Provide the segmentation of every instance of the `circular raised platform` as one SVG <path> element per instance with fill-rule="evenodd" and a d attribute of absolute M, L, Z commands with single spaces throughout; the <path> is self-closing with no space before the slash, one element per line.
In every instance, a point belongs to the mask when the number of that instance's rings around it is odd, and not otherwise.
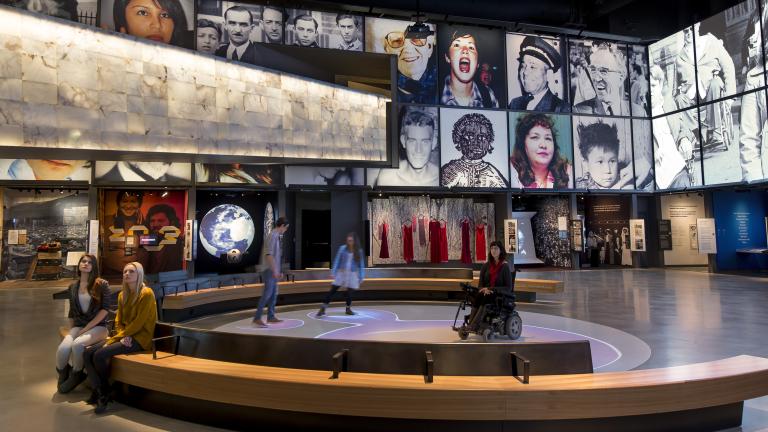
<path fill-rule="evenodd" d="M 356 315 L 346 315 L 344 307 L 330 307 L 325 317 L 316 317 L 317 307 L 313 305 L 302 305 L 286 307 L 280 310 L 281 323 L 272 324 L 266 329 L 255 327 L 251 322 L 254 311 L 249 310 L 206 317 L 184 323 L 186 327 L 246 335 L 265 335 L 296 338 L 391 342 L 396 343 L 429 343 L 483 344 L 479 336 L 473 336 L 463 342 L 451 328 L 457 309 L 457 304 L 421 302 L 358 302 L 353 305 Z M 651 351 L 648 345 L 637 337 L 613 328 L 584 321 L 537 313 L 520 311 L 524 324 L 521 338 L 514 342 L 504 338 L 493 339 L 493 343 L 516 345 L 522 343 L 544 343 L 589 340 L 594 372 L 630 370 L 644 363 L 650 356 Z M 460 320 L 470 309 L 460 312 Z"/>

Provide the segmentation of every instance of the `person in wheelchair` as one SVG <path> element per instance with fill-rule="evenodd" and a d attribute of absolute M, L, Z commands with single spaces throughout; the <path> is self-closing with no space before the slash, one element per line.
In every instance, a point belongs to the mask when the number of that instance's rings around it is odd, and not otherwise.
<path fill-rule="evenodd" d="M 469 331 L 474 332 L 480 331 L 480 326 L 490 308 L 497 304 L 498 297 L 504 305 L 511 302 L 514 288 L 514 279 L 504 246 L 501 241 L 492 241 L 490 247 L 487 262 L 481 267 L 479 281 L 479 290 L 472 300 L 472 308 L 469 319 Z"/>

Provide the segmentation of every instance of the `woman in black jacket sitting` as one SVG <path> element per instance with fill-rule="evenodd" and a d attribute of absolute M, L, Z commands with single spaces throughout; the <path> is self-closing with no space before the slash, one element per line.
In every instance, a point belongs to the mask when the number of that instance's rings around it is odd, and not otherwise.
<path fill-rule="evenodd" d="M 478 324 L 481 323 L 485 315 L 485 311 L 486 305 L 494 303 L 498 293 L 502 293 L 511 295 L 513 292 L 513 285 L 512 270 L 507 259 L 507 255 L 503 245 L 500 241 L 491 241 L 487 262 L 484 263 L 480 271 L 479 286 L 480 289 L 472 304 L 472 315 L 470 318 L 470 328 L 477 329 Z"/>

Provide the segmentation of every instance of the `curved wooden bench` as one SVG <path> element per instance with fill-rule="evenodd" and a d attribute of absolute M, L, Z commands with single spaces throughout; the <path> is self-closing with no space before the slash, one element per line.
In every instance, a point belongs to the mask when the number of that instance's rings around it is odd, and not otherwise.
<path fill-rule="evenodd" d="M 144 389 L 190 399 L 240 407 L 285 411 L 301 414 L 331 415 L 386 419 L 471 421 L 475 428 L 489 421 L 529 425 L 536 421 L 554 425 L 595 425 L 594 421 L 627 423 L 625 430 L 649 430 L 635 428 L 639 419 L 645 419 L 647 428 L 665 416 L 667 422 L 672 421 L 671 413 L 683 413 L 678 420 L 690 425 L 720 416 L 717 428 L 740 425 L 743 401 L 768 394 L 768 359 L 744 355 L 716 361 L 668 368 L 592 374 L 534 376 L 528 385 L 511 376 L 435 376 L 432 384 L 426 384 L 422 376 L 354 373 L 342 373 L 339 379 L 329 379 L 330 372 L 311 370 L 279 368 L 215 361 L 163 353 L 154 361 L 151 354 L 143 354 L 115 356 L 111 375 L 117 381 Z M 694 416 L 692 410 L 705 410 Z"/>
<path fill-rule="evenodd" d="M 219 288 L 211 288 L 185 292 L 165 296 L 162 306 L 164 310 L 178 310 L 196 307 L 214 302 L 220 302 L 240 300 L 259 297 L 263 289 L 262 283 L 239 286 L 227 286 Z M 406 278 L 381 278 L 379 279 L 366 279 L 361 286 L 361 290 L 395 291 L 428 291 L 461 292 L 460 283 L 471 281 L 458 279 Z M 323 293 L 328 291 L 332 280 L 307 280 L 291 282 L 279 282 L 280 295 Z M 516 279 L 515 292 L 550 293 L 558 293 L 563 291 L 564 285 L 562 281 L 550 280 L 526 279 Z M 477 284 L 478 280 L 472 280 L 472 284 Z"/>

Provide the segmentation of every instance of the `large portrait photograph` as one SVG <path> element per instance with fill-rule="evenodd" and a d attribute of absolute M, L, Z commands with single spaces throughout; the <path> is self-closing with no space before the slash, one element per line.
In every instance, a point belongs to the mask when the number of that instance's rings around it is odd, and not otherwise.
<path fill-rule="evenodd" d="M 165 162 L 100 161 L 97 161 L 95 167 L 95 181 L 100 182 L 154 182 L 187 183 L 191 181 L 191 164 L 182 162 L 177 163 Z"/>
<path fill-rule="evenodd" d="M 603 117 L 573 116 L 573 131 L 576 185 L 577 189 L 634 189 L 634 171 L 632 163 L 632 141 L 630 119 Z"/>
<path fill-rule="evenodd" d="M 98 18 L 98 0 L 1 0 L 0 4 L 14 7 L 46 15 L 73 21 L 89 25 L 96 26 Z"/>
<path fill-rule="evenodd" d="M 506 111 L 493 111 L 440 108 L 441 161 L 441 187 L 495 188 L 509 188 L 508 137 Z"/>
<path fill-rule="evenodd" d="M 78 181 L 90 181 L 91 177 L 91 161 L 85 160 L 52 160 L 30 159 L 0 159 L 0 180 L 17 180 L 38 181 L 55 180 Z"/>
<path fill-rule="evenodd" d="M 656 188 L 660 190 L 671 189 L 680 189 L 702 185 L 701 154 L 697 111 L 696 107 L 687 110 L 652 119 L 654 166 Z M 652 96 L 657 82 L 653 66 L 651 74 L 651 84 Z"/>
<path fill-rule="evenodd" d="M 434 107 L 410 106 L 404 106 L 400 108 L 399 121 L 399 168 L 367 169 L 368 184 L 375 187 L 380 186 L 439 186 L 440 170 L 439 166 L 440 162 L 438 118 L 438 109 Z"/>
<path fill-rule="evenodd" d="M 158 42 L 193 49 L 194 45 L 193 37 L 195 20 L 194 0 L 101 0 L 100 7 L 100 26 L 106 29 Z"/>
<path fill-rule="evenodd" d="M 684 60 L 684 56 L 693 59 L 693 30 L 690 26 L 681 31 L 660 40 L 649 46 L 650 69 L 651 112 L 654 117 L 682 109 L 692 107 L 696 101 L 695 68 L 693 62 Z"/>
<path fill-rule="evenodd" d="M 197 51 L 215 55 L 229 59 L 252 64 L 256 62 L 256 48 L 252 45 L 256 43 L 283 44 L 284 26 L 287 15 L 283 7 L 245 3 L 210 0 L 199 0 L 198 5 L 195 38 L 195 47 Z"/>
<path fill-rule="evenodd" d="M 437 64 L 436 35 L 428 36 L 424 38 L 405 38 L 405 29 L 413 23 L 409 21 L 366 17 L 365 22 L 365 51 L 370 52 L 397 55 L 398 78 L 397 76 L 398 102 L 406 103 L 435 104 L 437 99 Z M 428 24 L 431 30 L 435 31 L 435 24 Z"/>
<path fill-rule="evenodd" d="M 510 187 L 515 188 L 538 189 L 566 189 L 573 188 L 573 147 L 571 135 L 571 123 L 569 115 L 561 115 L 530 112 L 509 112 L 510 154 Z"/>
<path fill-rule="evenodd" d="M 104 190 L 100 196 L 100 213 L 102 273 L 105 277 L 119 278 L 125 265 L 134 261 L 141 263 L 146 274 L 180 270 L 185 267 L 183 256 L 187 199 L 185 191 L 173 190 Z"/>
<path fill-rule="evenodd" d="M 627 45 L 610 41 L 582 39 L 569 39 L 570 93 L 574 114 L 591 114 L 603 116 L 630 116 L 633 111 L 643 113 L 642 107 L 631 107 L 627 57 L 628 53 Z"/>
<path fill-rule="evenodd" d="M 632 119 L 632 126 L 633 146 L 635 178 L 635 189 L 639 191 L 645 191 L 652 192 L 654 189 L 654 170 L 653 147 L 653 141 L 651 131 L 651 121 L 642 119 Z"/>
<path fill-rule="evenodd" d="M 566 87 L 566 77 L 563 59 L 563 44 L 560 38 L 510 33 L 506 35 L 508 100 L 508 108 L 515 110 L 521 110 L 543 112 L 567 112 L 571 109 L 567 100 Z"/>
<path fill-rule="evenodd" d="M 364 186 L 365 168 L 343 167 L 325 167 L 297 166 L 286 166 L 285 171 L 285 183 L 288 185 L 318 185 L 341 186 Z"/>
<path fill-rule="evenodd" d="M 650 117 L 651 113 L 650 111 L 651 107 L 649 81 L 649 69 L 647 53 L 647 47 L 640 45 L 629 45 L 629 85 L 630 105 L 633 109 L 632 116 L 637 117 Z"/>
<path fill-rule="evenodd" d="M 275 165 L 239 164 L 220 164 L 198 163 L 195 166 L 195 177 L 197 183 L 222 183 L 245 184 L 279 185 L 282 184 L 282 167 Z"/>
<path fill-rule="evenodd" d="M 363 51 L 364 47 L 363 41 L 364 33 L 364 16 L 343 12 L 324 12 L 301 9 L 288 9 L 285 30 L 285 44 L 290 45 L 336 49 L 351 51 Z"/>
<path fill-rule="evenodd" d="M 480 27 L 451 25 L 439 25 L 438 30 L 438 68 L 439 74 L 438 87 L 440 94 L 440 104 L 448 106 L 456 106 L 474 108 L 503 108 L 506 103 L 506 84 L 504 34 L 501 30 L 492 30 Z"/>

